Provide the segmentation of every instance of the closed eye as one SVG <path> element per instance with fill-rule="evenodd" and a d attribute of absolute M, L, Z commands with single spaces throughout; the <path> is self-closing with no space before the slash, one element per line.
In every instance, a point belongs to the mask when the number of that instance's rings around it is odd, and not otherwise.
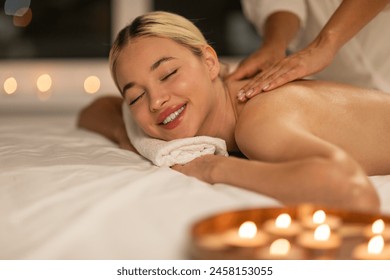
<path fill-rule="evenodd" d="M 174 70 L 167 75 L 160 79 L 160 81 L 164 81 L 168 80 L 171 76 L 177 73 L 178 69 L 176 69 Z"/>
<path fill-rule="evenodd" d="M 145 93 L 145 91 L 142 93 L 134 99 L 129 103 L 130 106 L 136 103 Z"/>

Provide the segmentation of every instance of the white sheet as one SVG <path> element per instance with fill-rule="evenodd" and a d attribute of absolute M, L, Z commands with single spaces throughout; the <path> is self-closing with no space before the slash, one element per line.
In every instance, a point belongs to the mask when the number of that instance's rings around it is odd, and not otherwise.
<path fill-rule="evenodd" d="M 75 115 L 43 115 L 28 116 L 0 115 L 0 259 L 185 259 L 189 257 L 187 250 L 190 226 L 199 219 L 222 211 L 253 207 L 271 207 L 280 205 L 277 201 L 264 196 L 222 184 L 212 186 L 181 174 L 168 168 L 157 168 L 142 158 L 133 153 L 118 149 L 116 145 L 98 135 L 75 128 Z M 382 198 L 382 212 L 390 214 L 390 176 L 372 177 Z"/>

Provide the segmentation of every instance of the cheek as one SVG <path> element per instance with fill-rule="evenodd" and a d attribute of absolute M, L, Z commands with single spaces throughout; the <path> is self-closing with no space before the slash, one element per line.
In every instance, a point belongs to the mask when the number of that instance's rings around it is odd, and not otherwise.
<path fill-rule="evenodd" d="M 209 80 L 208 77 L 201 73 L 195 71 L 193 72 L 188 72 L 185 77 L 183 77 L 172 85 L 172 92 L 177 94 L 183 97 L 191 99 L 195 101 L 202 98 L 207 97 L 212 89 L 212 84 Z"/>

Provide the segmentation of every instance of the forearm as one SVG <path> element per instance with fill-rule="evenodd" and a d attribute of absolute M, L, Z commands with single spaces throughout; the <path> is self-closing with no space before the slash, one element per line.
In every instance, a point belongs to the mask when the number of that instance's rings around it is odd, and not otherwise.
<path fill-rule="evenodd" d="M 377 211 L 379 203 L 375 192 L 364 173 L 356 173 L 356 169 L 347 170 L 335 162 L 322 158 L 311 158 L 303 160 L 281 163 L 267 163 L 255 161 L 239 159 L 238 158 L 220 158 L 211 170 L 212 181 L 233 185 L 263 194 L 277 199 L 283 203 L 288 204 L 296 204 L 304 202 L 315 203 L 333 207 L 342 207 L 356 210 L 373 211 Z"/>
<path fill-rule="evenodd" d="M 299 30 L 300 26 L 300 21 L 298 17 L 293 13 L 285 11 L 279 11 L 281 12 L 276 12 L 270 15 L 267 19 L 264 26 L 263 46 L 271 46 L 279 49 L 285 51 L 291 41 L 297 34 Z"/>
<path fill-rule="evenodd" d="M 78 122 L 78 126 L 100 134 L 112 141 L 116 143 L 122 148 L 135 151 L 128 138 L 122 116 L 122 98 L 118 97 L 103 97 L 96 100 L 82 110 L 79 115 Z"/>
<path fill-rule="evenodd" d="M 323 45 L 331 49 L 335 53 L 347 42 L 353 37 L 380 12 L 381 12 L 390 1 L 388 0 L 344 0 L 333 14 L 327 23 L 313 42 L 316 45 Z"/>

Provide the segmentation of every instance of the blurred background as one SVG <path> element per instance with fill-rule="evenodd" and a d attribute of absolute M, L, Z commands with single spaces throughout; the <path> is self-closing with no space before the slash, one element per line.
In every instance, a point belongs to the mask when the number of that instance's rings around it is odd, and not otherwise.
<path fill-rule="evenodd" d="M 75 105 L 85 104 L 90 95 L 116 92 L 108 72 L 107 59 L 110 45 L 118 31 L 138 15 L 151 10 L 163 10 L 178 13 L 193 21 L 202 31 L 221 57 L 238 60 L 252 52 L 260 43 L 255 30 L 245 18 L 242 12 L 240 0 L 107 0 L 0 0 L 0 82 L 2 86 L 0 94 L 0 112 L 24 103 L 24 111 L 33 104 L 44 101 L 49 104 L 59 104 L 64 101 L 58 97 L 66 94 L 67 103 L 70 96 L 75 96 L 84 99 L 83 103 L 73 98 Z M 49 107 L 56 110 L 62 107 L 53 105 Z"/>

